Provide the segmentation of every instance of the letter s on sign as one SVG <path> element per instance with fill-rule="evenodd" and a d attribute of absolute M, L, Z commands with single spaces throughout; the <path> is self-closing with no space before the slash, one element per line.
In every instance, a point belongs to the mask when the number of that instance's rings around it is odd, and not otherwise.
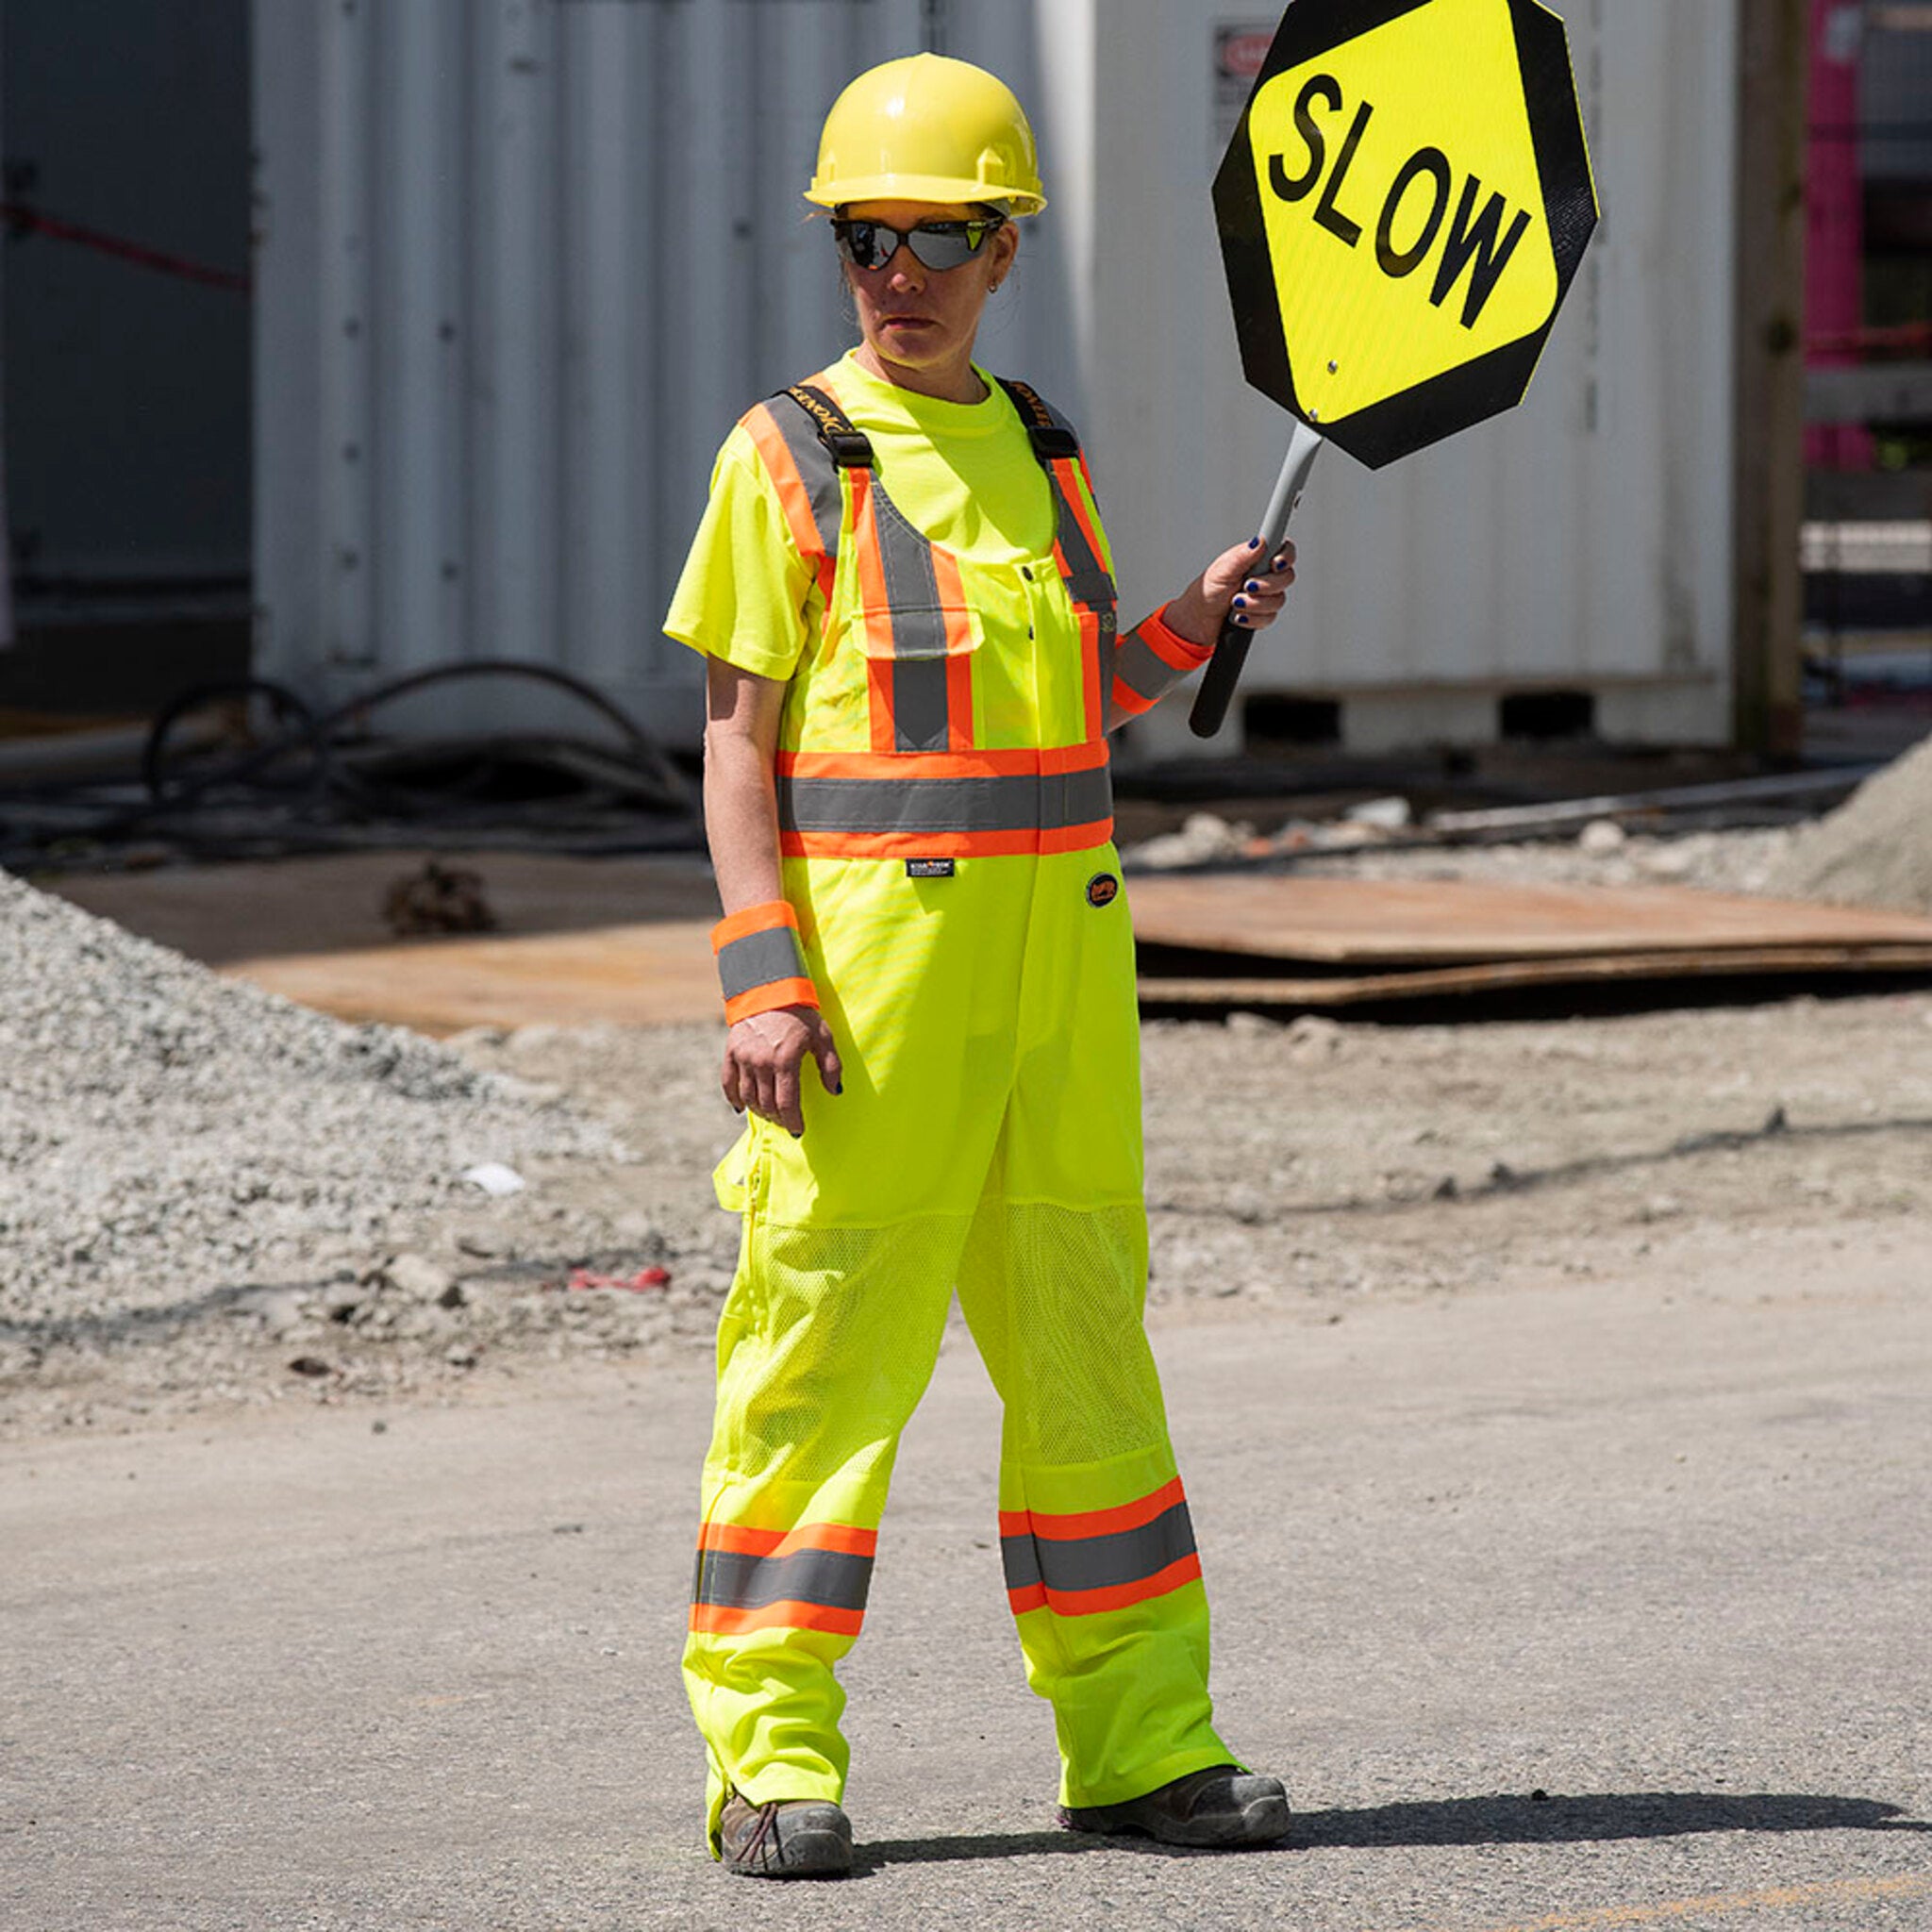
<path fill-rule="evenodd" d="M 1310 109 L 1313 100 L 1323 99 L 1333 112 L 1341 109 L 1343 98 L 1340 83 L 1331 75 L 1318 73 L 1304 85 L 1295 102 L 1293 119 L 1308 148 L 1308 164 L 1301 175 L 1289 176 L 1281 154 L 1270 158 L 1270 183 L 1274 192 L 1284 201 L 1295 202 L 1307 197 L 1321 178 L 1326 162 L 1325 139 Z"/>

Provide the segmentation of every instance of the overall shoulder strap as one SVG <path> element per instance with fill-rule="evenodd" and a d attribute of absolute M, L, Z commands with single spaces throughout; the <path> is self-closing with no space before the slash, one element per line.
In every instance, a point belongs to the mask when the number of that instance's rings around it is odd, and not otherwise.
<path fill-rule="evenodd" d="M 791 401 L 808 418 L 818 439 L 838 468 L 873 469 L 874 454 L 870 441 L 853 423 L 828 393 L 815 385 L 800 383 L 778 393 Z"/>
<path fill-rule="evenodd" d="M 1041 398 L 1030 386 L 1014 378 L 997 377 L 998 383 L 1012 402 L 1029 436 L 1036 458 L 1046 467 L 1057 460 L 1080 458 L 1080 442 L 1069 421 Z"/>
<path fill-rule="evenodd" d="M 1079 476 L 1085 466 L 1079 441 L 1069 421 L 1024 382 L 1001 377 L 1000 385 L 1011 400 L 1030 438 L 1035 456 L 1044 470 L 1055 498 L 1058 527 L 1057 552 L 1063 575 L 1074 600 L 1099 615 L 1103 631 L 1112 629 L 1116 589 L 1112 578 L 1101 561 L 1096 534 L 1086 512 Z"/>

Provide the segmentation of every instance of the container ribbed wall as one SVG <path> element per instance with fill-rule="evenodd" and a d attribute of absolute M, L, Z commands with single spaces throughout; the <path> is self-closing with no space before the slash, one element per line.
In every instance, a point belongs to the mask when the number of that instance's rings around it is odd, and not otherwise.
<path fill-rule="evenodd" d="M 1285 418 L 1241 385 L 1208 196 L 1215 152 L 1215 33 L 1242 8 L 1153 0 L 256 0 L 258 272 L 258 668 L 328 698 L 452 658 L 530 657 L 586 675 L 673 738 L 696 730 L 698 666 L 658 631 L 720 440 L 749 402 L 834 357 L 851 338 L 826 234 L 800 201 L 824 112 L 848 77 L 870 62 L 931 44 L 1001 71 L 1034 112 L 1052 207 L 1026 229 L 1020 273 L 991 308 L 979 359 L 1031 378 L 1083 423 L 1134 617 L 1257 520 L 1287 438 Z M 1341 694 L 1354 740 L 1489 735 L 1498 691 L 1572 682 L 1599 692 L 1602 723 L 1632 736 L 1723 738 L 1728 713 L 1731 237 L 1735 69 L 1729 0 L 1685 10 L 1661 0 L 1570 0 L 1568 20 L 1607 216 L 1523 410 L 1376 476 L 1324 454 L 1298 527 L 1307 568 L 1290 617 L 1256 654 L 1249 686 Z M 524 689 L 476 687 L 415 711 L 414 723 L 498 724 L 532 715 Z M 1192 746 L 1178 715 L 1139 734 L 1142 749 Z"/>
<path fill-rule="evenodd" d="M 332 700 L 430 663 L 481 658 L 532 658 L 586 676 L 670 734 L 696 728 L 697 664 L 657 628 L 700 512 L 714 450 L 749 403 L 836 357 L 851 339 L 827 232 L 801 200 L 825 108 L 863 66 L 931 43 L 995 64 L 1032 100 L 1039 94 L 1032 8 L 1022 0 L 974 0 L 969 34 L 918 0 L 256 0 L 258 275 L 258 669 Z M 982 350 L 1074 405 L 1072 342 L 1045 324 L 1068 308 L 1063 277 L 1031 271 L 1002 293 Z M 392 720 L 484 724 L 528 717 L 528 687 L 457 686 Z M 1034 226 L 1050 244 L 1058 208 Z"/>
<path fill-rule="evenodd" d="M 1522 407 L 1375 474 L 1331 448 L 1320 456 L 1295 529 L 1305 567 L 1289 613 L 1255 649 L 1243 687 L 1339 698 L 1350 743 L 1359 746 L 1493 737 L 1500 695 L 1568 685 L 1596 696 L 1599 725 L 1616 737 L 1722 741 L 1729 735 L 1736 57 L 1731 0 L 1561 0 L 1605 215 Z M 1204 553 L 1257 523 L 1287 445 L 1286 419 L 1243 385 L 1209 210 L 1211 20 L 1168 0 L 1110 0 L 1100 52 L 1102 99 L 1121 102 L 1144 67 L 1176 78 L 1099 122 L 1095 454 L 1129 605 L 1162 595 Z M 1141 742 L 1173 750 L 1195 747 L 1179 714 L 1160 713 Z M 1253 9 L 1264 33 L 1279 15 Z"/>

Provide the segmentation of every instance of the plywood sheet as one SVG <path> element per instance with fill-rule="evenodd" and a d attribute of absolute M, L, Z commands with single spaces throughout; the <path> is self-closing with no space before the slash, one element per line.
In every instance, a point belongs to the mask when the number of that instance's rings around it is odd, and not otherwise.
<path fill-rule="evenodd" d="M 715 890 L 708 863 L 700 856 L 668 855 L 587 858 L 523 852 L 424 847 L 273 859 L 108 874 L 66 874 L 43 881 L 46 890 L 211 966 L 272 957 L 387 948 L 392 938 L 382 912 L 389 885 L 421 872 L 427 859 L 478 874 L 504 938 L 608 929 L 663 920 L 708 920 L 716 918 Z"/>
<path fill-rule="evenodd" d="M 428 940 L 364 950 L 244 958 L 225 964 L 222 972 L 347 1021 L 400 1024 L 438 1037 L 477 1025 L 660 1024 L 719 1019 L 720 1001 L 707 920 L 657 922 L 589 931 L 502 938 Z"/>
<path fill-rule="evenodd" d="M 1919 946 L 1932 958 L 1932 921 L 1907 914 L 1694 891 L 1681 888 L 1597 888 L 1457 881 L 1331 879 L 1285 874 L 1141 876 L 1128 882 L 1137 935 L 1143 943 L 1254 958 L 1381 970 L 1525 960 L 1638 956 L 1746 954 L 1768 949 Z"/>
<path fill-rule="evenodd" d="M 473 1025 L 715 1023 L 720 1009 L 708 937 L 715 901 L 702 862 L 660 858 L 576 860 L 519 854 L 443 854 L 444 861 L 478 871 L 506 930 L 483 936 L 391 941 L 379 914 L 386 882 L 421 867 L 422 853 L 381 853 L 54 882 L 65 895 L 229 974 L 346 1020 L 397 1023 L 441 1036 Z M 1326 1008 L 1574 984 L 1635 983 L 1745 974 L 1932 974 L 1932 922 L 1903 915 L 1713 895 L 1670 888 L 1624 890 L 1220 875 L 1135 879 L 1130 890 L 1141 941 L 1217 958 L 1218 972 L 1142 974 L 1142 1001 L 1166 1007 Z"/>
<path fill-rule="evenodd" d="M 1894 974 L 1932 980 L 1932 946 L 1763 947 L 1752 952 L 1728 951 L 1586 956 L 1362 974 L 1292 977 L 1141 975 L 1138 986 L 1142 1006 L 1163 1008 L 1310 1009 L 1522 992 L 1559 987 L 1605 986 L 1756 977 L 1827 977 L 1860 974 Z"/>

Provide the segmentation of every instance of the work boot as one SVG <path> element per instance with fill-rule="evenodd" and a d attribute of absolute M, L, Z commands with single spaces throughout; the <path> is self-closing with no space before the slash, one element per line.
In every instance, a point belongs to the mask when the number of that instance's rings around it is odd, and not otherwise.
<path fill-rule="evenodd" d="M 773 1801 L 758 1807 L 735 1793 L 724 1805 L 720 1824 L 722 1861 L 727 1873 L 765 1878 L 830 1877 L 848 1875 L 852 1866 L 852 1830 L 846 1815 L 836 1803 L 805 1799 Z"/>
<path fill-rule="evenodd" d="M 1141 1832 L 1164 1843 L 1203 1847 L 1251 1845 L 1277 1841 L 1290 1830 L 1290 1810 L 1283 1784 L 1274 1777 L 1245 1773 L 1232 1764 L 1208 1768 L 1186 1775 L 1134 1799 L 1108 1806 L 1061 1808 L 1060 1821 L 1067 1829 L 1094 1833 Z"/>

